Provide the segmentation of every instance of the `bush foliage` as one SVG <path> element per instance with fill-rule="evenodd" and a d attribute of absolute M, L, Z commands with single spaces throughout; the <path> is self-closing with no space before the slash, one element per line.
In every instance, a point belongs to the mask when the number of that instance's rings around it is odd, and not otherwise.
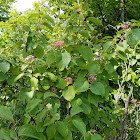
<path fill-rule="evenodd" d="M 100 19 L 91 15 L 85 19 L 88 13 L 85 5 L 81 1 L 80 5 L 76 4 L 70 7 L 71 11 L 65 11 L 59 15 L 55 9 L 51 10 L 40 3 L 34 3 L 34 9 L 26 12 L 21 15 L 13 10 L 10 14 L 11 17 L 8 21 L 0 23 L 3 30 L 0 36 L 0 86 L 1 90 L 0 99 L 0 131 L 2 140 L 16 140 L 20 139 L 25 140 L 35 140 L 33 139 L 44 140 L 48 139 L 57 140 L 78 140 L 82 139 L 86 140 L 117 139 L 134 139 L 139 136 L 139 109 L 140 63 L 140 22 L 135 20 L 122 23 L 112 27 L 116 30 L 116 34 L 108 36 L 101 32 L 104 27 L 104 25 Z"/>

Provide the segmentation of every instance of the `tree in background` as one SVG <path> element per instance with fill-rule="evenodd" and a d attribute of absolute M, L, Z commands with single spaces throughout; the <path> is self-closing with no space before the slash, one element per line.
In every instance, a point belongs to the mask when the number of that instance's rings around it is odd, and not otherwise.
<path fill-rule="evenodd" d="M 5 21 L 9 19 L 9 14 L 12 3 L 16 1 L 14 0 L 0 0 L 0 21 Z"/>

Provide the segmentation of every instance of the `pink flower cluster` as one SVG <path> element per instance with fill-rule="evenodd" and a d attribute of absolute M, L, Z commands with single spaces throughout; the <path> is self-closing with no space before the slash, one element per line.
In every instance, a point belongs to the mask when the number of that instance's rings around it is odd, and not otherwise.
<path fill-rule="evenodd" d="M 82 9 L 77 9 L 76 11 L 79 15 L 81 13 Z"/>
<path fill-rule="evenodd" d="M 54 47 L 60 47 L 64 46 L 64 42 L 62 41 L 58 41 L 54 43 Z"/>
<path fill-rule="evenodd" d="M 66 82 L 71 83 L 73 82 L 71 81 L 73 81 L 71 77 L 67 77 L 65 80 Z"/>
<path fill-rule="evenodd" d="M 126 29 L 130 26 L 131 26 L 130 22 L 125 22 L 120 26 L 124 29 Z"/>
<path fill-rule="evenodd" d="M 137 102 L 136 98 L 135 100 L 134 98 L 132 101 L 133 104 L 136 104 Z"/>
<path fill-rule="evenodd" d="M 3 50 L 5 49 L 1 49 L 1 52 L 5 51 Z"/>
<path fill-rule="evenodd" d="M 35 59 L 35 57 L 31 55 L 30 55 L 26 58 L 25 59 L 27 63 L 29 60 Z"/>

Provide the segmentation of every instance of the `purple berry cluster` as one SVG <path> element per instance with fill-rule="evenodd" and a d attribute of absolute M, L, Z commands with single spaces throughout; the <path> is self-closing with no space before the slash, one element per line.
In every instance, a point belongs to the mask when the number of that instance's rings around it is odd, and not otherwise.
<path fill-rule="evenodd" d="M 90 83 L 94 83 L 92 82 L 96 81 L 97 77 L 95 73 L 94 77 L 91 73 L 88 78 L 88 82 Z"/>
<path fill-rule="evenodd" d="M 98 59 L 100 63 L 101 62 L 103 61 L 103 57 L 99 55 L 98 54 L 95 58 L 97 61 Z"/>

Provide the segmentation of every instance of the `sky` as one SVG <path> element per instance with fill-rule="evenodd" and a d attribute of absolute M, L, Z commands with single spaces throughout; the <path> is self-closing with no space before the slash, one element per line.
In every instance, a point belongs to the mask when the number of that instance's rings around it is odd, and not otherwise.
<path fill-rule="evenodd" d="M 36 1 L 40 1 L 38 0 L 16 0 L 18 1 L 13 4 L 13 8 L 16 8 L 18 10 L 16 11 L 22 12 L 27 11 L 25 10 L 29 10 L 28 9 L 33 7 L 33 3 Z"/>

